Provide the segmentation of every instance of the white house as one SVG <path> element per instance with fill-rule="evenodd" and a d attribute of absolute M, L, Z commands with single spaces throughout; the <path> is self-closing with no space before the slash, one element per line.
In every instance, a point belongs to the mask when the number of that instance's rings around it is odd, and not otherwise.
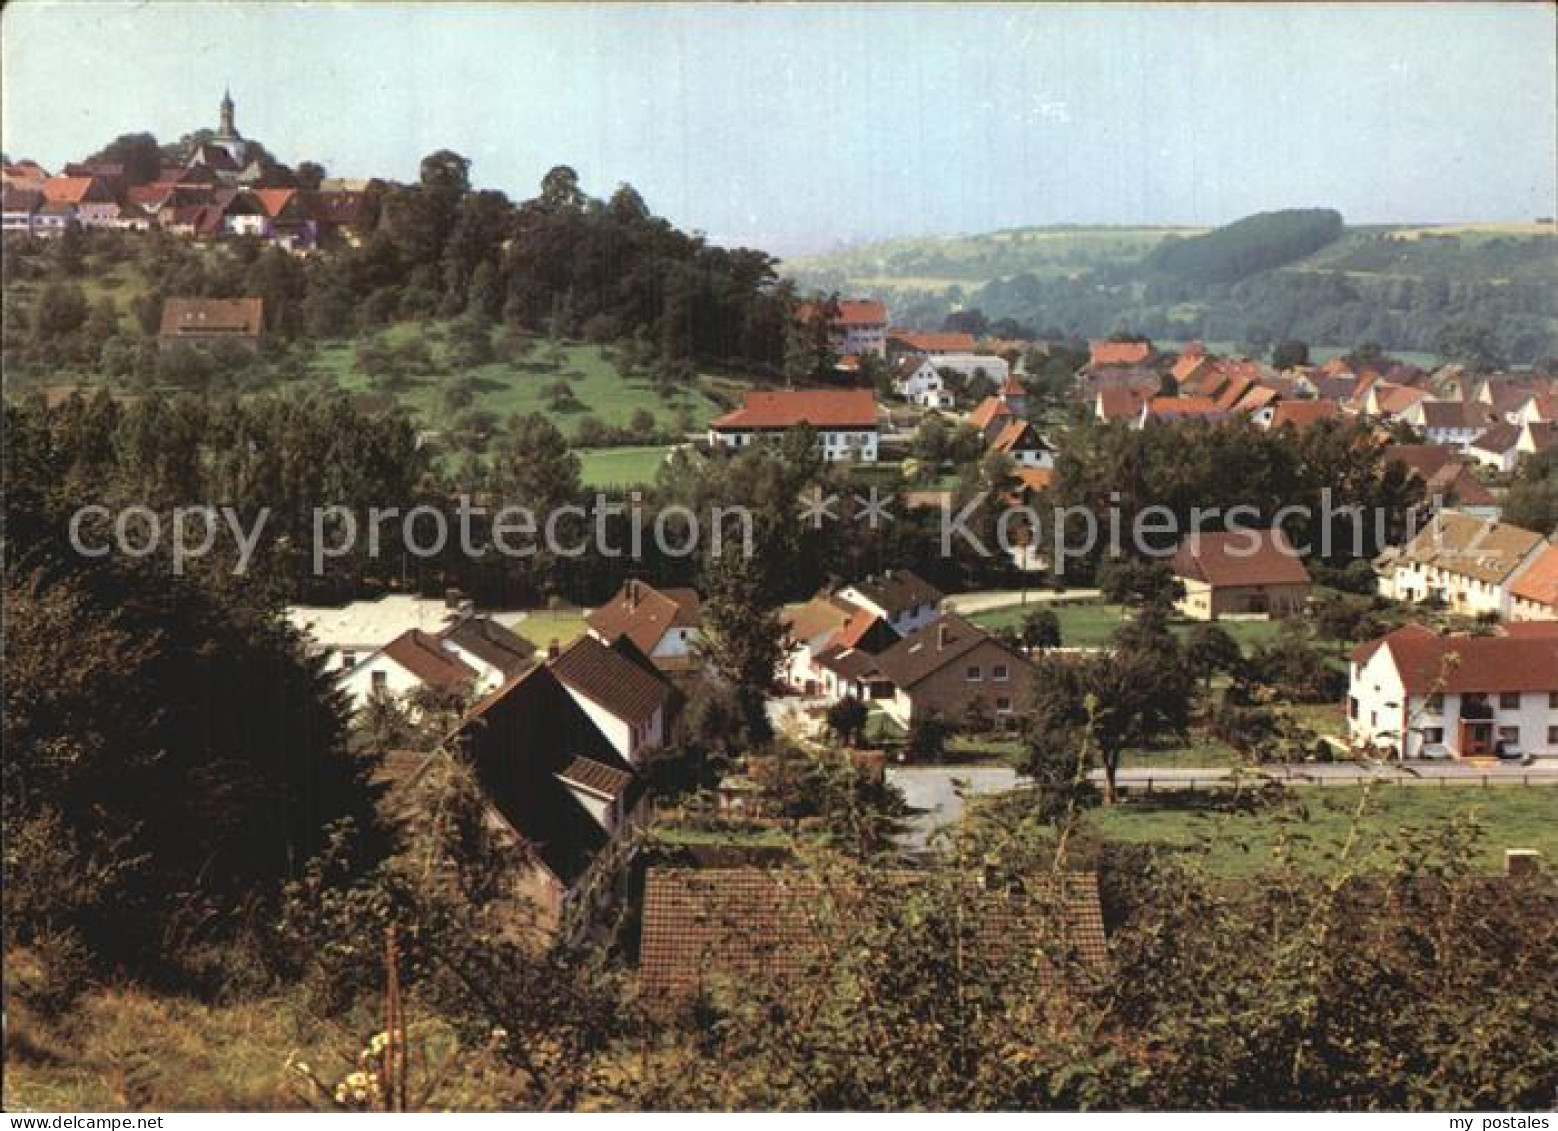
<path fill-rule="evenodd" d="M 1010 377 L 1010 367 L 1005 359 L 996 355 L 965 353 L 950 353 L 937 356 L 932 359 L 938 370 L 956 372 L 967 381 L 981 374 L 999 386 L 1005 385 Z"/>
<path fill-rule="evenodd" d="M 1005 455 L 1019 468 L 1038 469 L 1050 469 L 1054 467 L 1055 453 L 1031 422 L 1021 419 L 1011 419 L 989 444 L 991 451 Z"/>
<path fill-rule="evenodd" d="M 818 446 L 827 460 L 872 463 L 878 458 L 878 431 L 876 398 L 870 390 L 812 390 L 748 392 L 744 406 L 716 419 L 710 425 L 709 442 L 712 447 L 738 450 L 763 441 L 778 439 L 791 429 L 805 424 L 816 430 Z"/>
<path fill-rule="evenodd" d="M 664 744 L 672 688 L 625 637 L 609 647 L 588 634 L 547 660 L 547 666 L 621 757 L 637 766 L 647 751 Z"/>
<path fill-rule="evenodd" d="M 941 617 L 942 593 L 928 582 L 909 570 L 900 569 L 869 577 L 841 589 L 837 596 L 851 605 L 883 620 L 900 636 L 907 636 Z"/>
<path fill-rule="evenodd" d="M 337 685 L 348 697 L 354 710 L 363 710 L 376 694 L 399 699 L 421 689 L 451 694 L 468 694 L 492 690 L 496 683 L 481 687 L 481 673 L 441 644 L 438 637 L 411 628 L 356 663 L 337 678 Z"/>
<path fill-rule="evenodd" d="M 1524 573 L 1546 545 L 1542 536 L 1528 530 L 1443 509 L 1408 544 L 1382 556 L 1380 590 L 1384 596 L 1407 602 L 1436 601 L 1461 614 L 1508 617 L 1511 606 L 1511 587 Z"/>
<path fill-rule="evenodd" d="M 885 356 L 887 343 L 888 318 L 885 304 L 878 300 L 844 299 L 837 302 L 837 314 L 829 320 L 829 336 L 831 348 L 840 355 L 857 357 L 867 354 Z M 796 317 L 805 323 L 818 317 L 819 309 L 815 304 L 805 303 L 798 308 Z"/>
<path fill-rule="evenodd" d="M 1400 757 L 1485 757 L 1499 754 L 1558 757 L 1558 623 L 1548 622 L 1506 635 L 1441 636 L 1422 626 L 1412 624 L 1354 650 L 1351 657 L 1348 714 L 1350 737 L 1355 748 L 1373 748 Z"/>
<path fill-rule="evenodd" d="M 947 387 L 946 380 L 931 358 L 917 355 L 907 355 L 899 359 L 894 373 L 893 382 L 894 391 L 909 402 L 931 409 L 952 409 L 955 404 L 955 397 Z"/>

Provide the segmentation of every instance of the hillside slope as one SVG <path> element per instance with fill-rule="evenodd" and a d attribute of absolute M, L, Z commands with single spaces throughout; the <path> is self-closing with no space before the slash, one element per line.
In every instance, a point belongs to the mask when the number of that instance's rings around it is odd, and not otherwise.
<path fill-rule="evenodd" d="M 925 327 L 937 325 L 952 309 L 978 308 L 991 320 L 1011 318 L 1036 330 L 1091 337 L 1128 330 L 1164 339 L 1246 340 L 1297 337 L 1318 345 L 1351 346 L 1368 339 L 1394 350 L 1434 351 L 1448 327 L 1477 325 L 1490 331 L 1501 361 L 1524 362 L 1558 353 L 1558 227 L 1549 223 L 1369 226 L 1327 228 L 1336 213 L 1307 209 L 1249 218 L 1210 232 L 1184 228 L 1030 228 L 970 236 L 897 240 L 789 262 L 785 271 L 803 286 L 877 295 L 891 303 L 895 321 Z M 1272 238 L 1264 248 L 1250 245 L 1252 231 Z"/>

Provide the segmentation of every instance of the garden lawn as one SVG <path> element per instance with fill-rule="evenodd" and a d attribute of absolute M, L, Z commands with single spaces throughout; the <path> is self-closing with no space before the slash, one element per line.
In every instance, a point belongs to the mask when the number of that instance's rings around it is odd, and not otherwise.
<path fill-rule="evenodd" d="M 1558 822 L 1553 822 L 1554 787 L 1505 785 L 1486 788 L 1381 785 L 1369 787 L 1294 788 L 1283 803 L 1248 812 L 1225 812 L 1199 806 L 1214 804 L 1215 794 L 1131 796 L 1118 805 L 1088 811 L 1086 824 L 1104 840 L 1177 846 L 1200 855 L 1208 868 L 1221 875 L 1242 876 L 1277 862 L 1279 847 L 1303 865 L 1322 869 L 1344 844 L 1361 801 L 1365 802 L 1352 855 L 1364 868 L 1385 866 L 1384 841 L 1398 829 L 1430 834 L 1458 816 L 1475 815 L 1484 830 L 1476 862 L 1487 872 L 1501 871 L 1505 848 L 1535 848 L 1550 860 L 1558 850 Z"/>
<path fill-rule="evenodd" d="M 643 486 L 651 484 L 671 449 L 664 446 L 630 446 L 624 447 L 576 450 L 581 462 L 582 481 L 586 487 L 599 489 L 604 488 Z"/>
<path fill-rule="evenodd" d="M 1095 648 L 1103 646 L 1125 618 L 1125 608 L 1119 605 L 1095 602 L 1056 602 L 1043 606 L 1054 610 L 1060 622 L 1062 648 Z M 1280 621 L 1272 620 L 1228 621 L 1215 622 L 1244 648 L 1270 640 L 1280 632 Z M 1037 605 L 1006 607 L 973 614 L 969 620 L 989 630 L 1019 627 L 1027 612 Z M 1188 634 L 1198 622 L 1176 620 L 1171 627 L 1180 637 Z"/>
<path fill-rule="evenodd" d="M 516 619 L 503 618 L 509 628 L 535 645 L 540 650 L 544 650 L 554 640 L 564 647 L 585 632 L 584 613 L 581 609 L 565 609 L 540 609 L 529 611 Z"/>

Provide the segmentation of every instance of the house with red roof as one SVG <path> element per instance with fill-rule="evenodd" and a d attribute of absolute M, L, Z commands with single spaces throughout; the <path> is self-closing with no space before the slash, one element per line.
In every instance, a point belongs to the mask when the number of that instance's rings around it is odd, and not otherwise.
<path fill-rule="evenodd" d="M 1183 585 L 1186 594 L 1178 603 L 1181 612 L 1194 620 L 1215 620 L 1222 616 L 1264 617 L 1297 615 L 1305 610 L 1312 580 L 1303 562 L 1278 529 L 1242 529 L 1223 532 L 1198 532 L 1185 539 L 1177 549 L 1170 566 Z"/>
<path fill-rule="evenodd" d="M 865 354 L 886 356 L 888 317 L 885 303 L 872 299 L 841 299 L 836 302 L 837 312 L 828 320 L 830 343 L 834 352 L 840 355 L 858 357 Z M 814 322 L 821 314 L 820 306 L 814 303 L 803 303 L 796 309 L 796 318 L 802 322 Z"/>
<path fill-rule="evenodd" d="M 1315 399 L 1311 400 L 1282 400 L 1273 406 L 1271 413 L 1264 420 L 1263 425 L 1267 430 L 1275 431 L 1288 427 L 1302 431 L 1322 421 L 1339 419 L 1340 411 L 1337 404 L 1330 400 Z M 1263 422 L 1257 417 L 1257 423 Z"/>
<path fill-rule="evenodd" d="M 1193 420 L 1205 423 L 1217 423 L 1229 418 L 1229 409 L 1223 407 L 1210 397 L 1202 396 L 1153 396 L 1143 402 L 1136 427 L 1144 427 L 1150 422 L 1162 423 Z"/>
<path fill-rule="evenodd" d="M 1510 586 L 1510 620 L 1518 622 L 1531 621 L 1558 621 L 1558 545 L 1548 543 Z"/>
<path fill-rule="evenodd" d="M 701 601 L 697 591 L 686 588 L 658 589 L 641 579 L 627 580 L 615 595 L 586 616 L 589 633 L 608 646 L 625 636 L 661 670 L 684 670 L 696 663 L 697 645 L 700 639 Z"/>
<path fill-rule="evenodd" d="M 745 405 L 712 421 L 709 430 L 708 440 L 712 448 L 739 451 L 754 444 L 777 439 L 789 430 L 804 425 L 816 430 L 818 446 L 827 460 L 873 463 L 877 460 L 879 432 L 875 396 L 871 390 L 826 390 L 813 389 L 746 393 Z"/>
<path fill-rule="evenodd" d="M 914 356 L 934 358 L 945 355 L 975 353 L 975 340 L 972 334 L 961 332 L 922 332 L 893 327 L 887 334 L 887 348 L 890 356 Z"/>
<path fill-rule="evenodd" d="M 1347 714 L 1352 745 L 1404 758 L 1527 756 L 1550 758 L 1558 756 L 1558 621 L 1487 635 L 1440 635 L 1421 625 L 1409 625 L 1355 649 L 1351 655 Z"/>
<path fill-rule="evenodd" d="M 546 666 L 610 743 L 619 756 L 631 765 L 638 766 L 647 752 L 664 744 L 674 699 L 674 688 L 624 633 L 609 645 L 587 633 L 562 650 L 550 648 Z"/>
<path fill-rule="evenodd" d="M 1049 469 L 1054 467 L 1055 454 L 1053 449 L 1030 421 L 1023 419 L 1010 419 L 990 443 L 990 451 L 1010 458 L 1017 468 L 1034 469 Z"/>
<path fill-rule="evenodd" d="M 897 358 L 893 364 L 892 377 L 894 391 L 908 402 L 930 409 L 945 410 L 955 407 L 955 397 L 932 357 L 918 354 L 906 354 Z"/>

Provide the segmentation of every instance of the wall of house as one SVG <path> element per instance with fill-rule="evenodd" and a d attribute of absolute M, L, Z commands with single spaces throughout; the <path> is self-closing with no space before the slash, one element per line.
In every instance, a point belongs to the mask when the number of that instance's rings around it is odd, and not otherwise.
<path fill-rule="evenodd" d="M 441 642 L 443 647 L 479 673 L 474 683 L 474 691 L 478 696 L 498 688 L 504 681 L 504 675 L 501 669 L 489 663 L 470 651 L 451 640 L 446 639 Z"/>
<path fill-rule="evenodd" d="M 1518 597 L 1511 596 L 1509 619 L 1516 621 L 1535 621 L 1558 620 L 1558 607 Z"/>
<path fill-rule="evenodd" d="M 1178 603 L 1183 614 L 1193 619 L 1208 620 L 1229 615 L 1257 615 L 1264 613 L 1269 616 L 1292 615 L 1304 611 L 1310 587 L 1303 585 L 1232 586 L 1213 587 L 1203 581 L 1182 578 L 1187 595 Z"/>
<path fill-rule="evenodd" d="M 668 629 L 651 651 L 651 657 L 668 658 L 676 658 L 688 656 L 694 651 L 698 638 L 698 628 L 691 626 L 679 626 Z"/>
<path fill-rule="evenodd" d="M 664 740 L 664 712 L 658 709 L 647 722 L 637 727 L 615 715 L 601 704 L 565 684 L 567 692 L 590 718 L 619 754 L 635 764 L 639 761 L 639 755 L 645 750 L 662 745 Z"/>
<path fill-rule="evenodd" d="M 955 661 L 926 677 L 909 689 L 897 689 L 891 703 L 905 725 L 932 712 L 954 722 L 961 720 L 973 699 L 982 699 L 989 714 L 994 718 L 1014 717 L 1020 706 L 1031 670 L 1030 662 L 993 641 L 986 640 Z M 1004 679 L 995 677 L 997 667 L 1005 667 Z M 978 668 L 978 679 L 972 678 L 971 668 Z"/>
<path fill-rule="evenodd" d="M 1428 695 L 1404 695 L 1404 686 L 1389 650 L 1380 648 L 1366 665 L 1352 665 L 1347 710 L 1350 736 L 1355 745 L 1373 745 L 1392 748 L 1408 759 L 1429 756 L 1461 756 L 1460 727 L 1466 697 L 1457 693 L 1445 693 L 1440 704 L 1431 704 Z M 1541 757 L 1558 757 L 1558 695 L 1545 691 L 1520 693 L 1518 706 L 1504 706 L 1497 692 L 1485 697 L 1495 741 L 1504 740 L 1522 752 Z"/>
<path fill-rule="evenodd" d="M 377 655 L 363 661 L 338 679 L 338 685 L 348 694 L 354 710 L 360 710 L 366 706 L 372 696 L 374 687 L 374 672 L 384 673 L 384 691 L 393 696 L 405 695 L 421 685 L 420 679 L 388 656 Z"/>
<path fill-rule="evenodd" d="M 842 461 L 875 462 L 878 457 L 878 433 L 874 430 L 853 430 L 827 429 L 818 431 L 818 447 L 828 461 Z M 765 439 L 777 442 L 783 433 L 710 429 L 709 442 L 712 446 L 738 450 L 748 447 Z"/>
<path fill-rule="evenodd" d="M 1401 562 L 1381 581 L 1381 592 L 1390 598 L 1410 602 L 1423 602 L 1435 596 L 1443 600 L 1451 610 L 1474 616 L 1484 613 L 1503 615 L 1508 606 L 1508 583 L 1490 583 L 1420 562 Z"/>

